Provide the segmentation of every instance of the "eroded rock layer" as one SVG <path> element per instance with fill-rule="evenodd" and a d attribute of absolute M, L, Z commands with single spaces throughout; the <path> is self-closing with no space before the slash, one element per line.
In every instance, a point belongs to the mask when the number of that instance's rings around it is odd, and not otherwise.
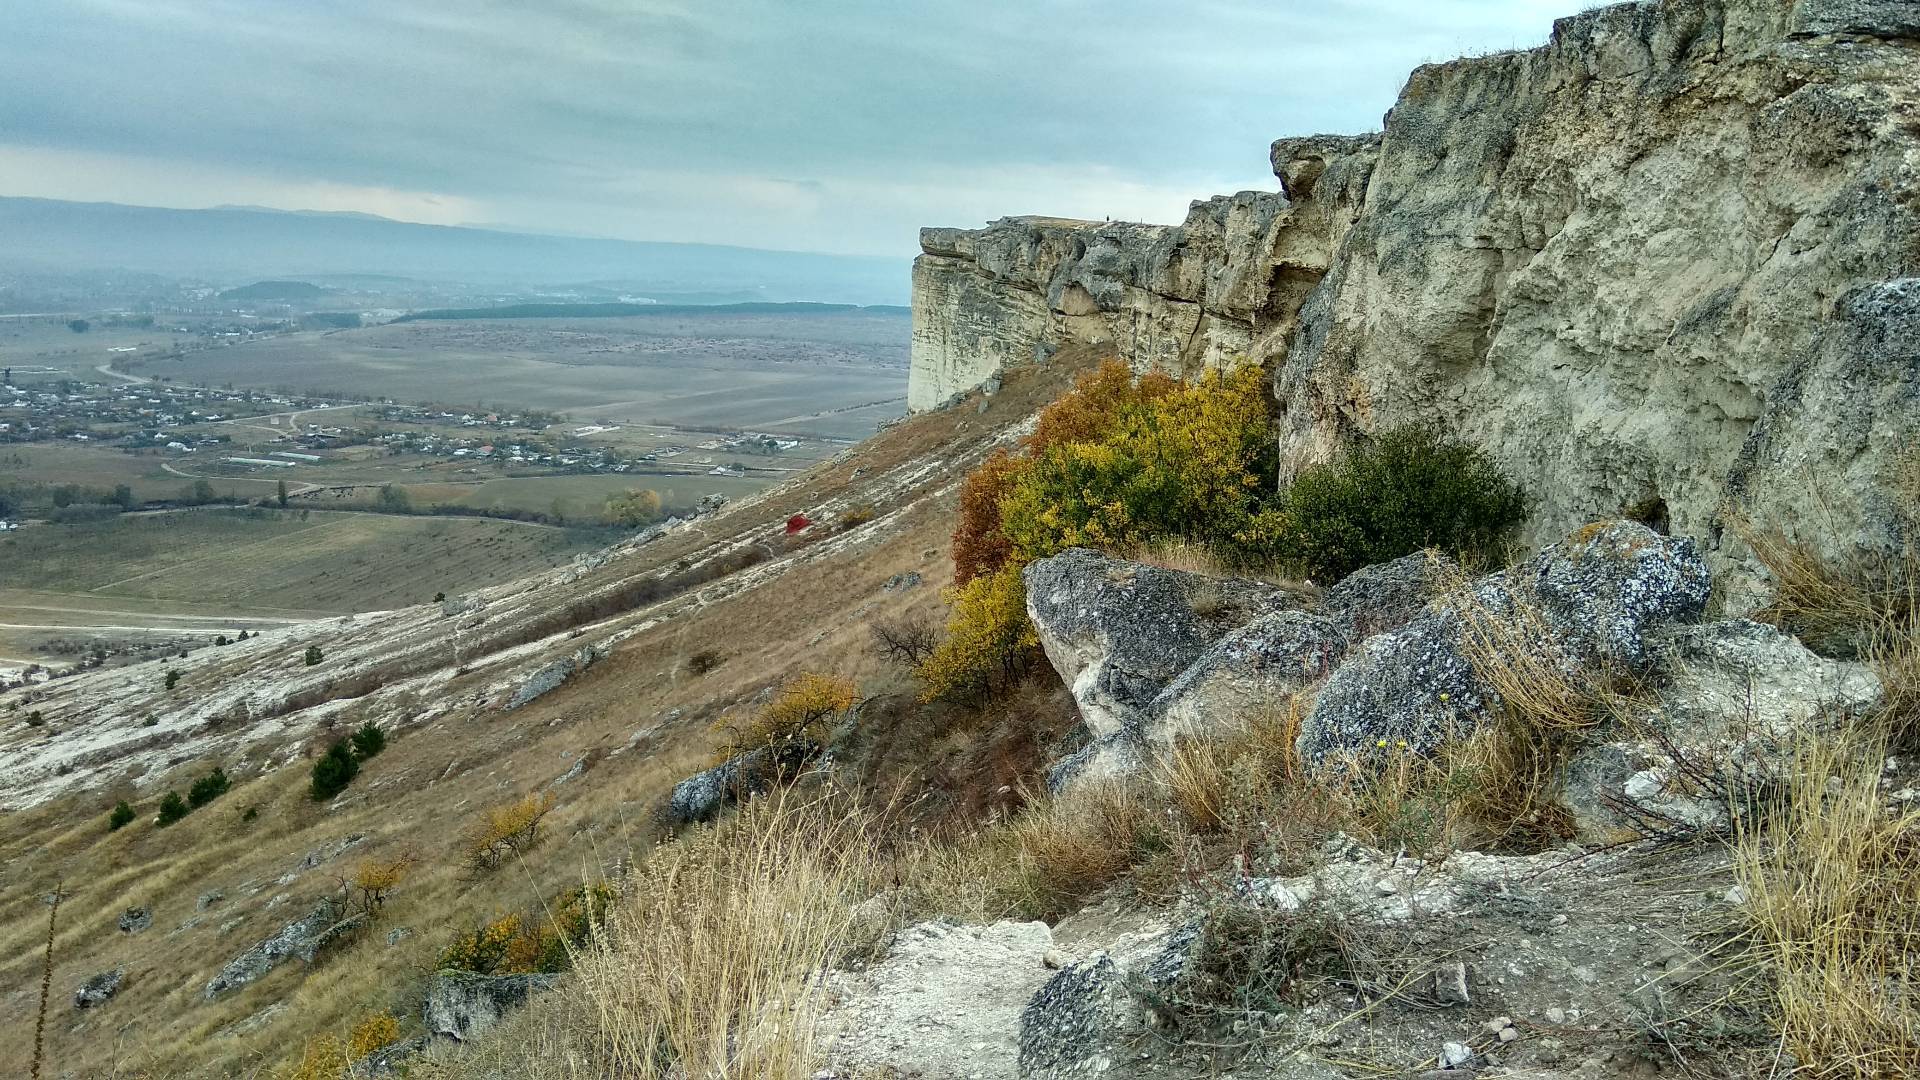
<path fill-rule="evenodd" d="M 1580 522 L 1636 509 L 1700 541 L 1716 561 L 1738 553 L 1726 531 L 1730 510 L 1798 528 L 1831 550 L 1896 542 L 1911 527 L 1889 508 L 1920 432 L 1920 23 L 1901 0 L 1668 0 L 1600 9 L 1558 22 L 1547 46 L 1417 69 L 1376 137 L 1281 139 L 1271 150 L 1280 189 L 1198 201 L 1180 227 L 1012 217 L 980 230 L 926 229 L 916 270 L 912 405 L 923 409 L 1063 340 L 1105 342 L 1137 368 L 1193 372 L 1250 360 L 1270 367 L 1282 409 L 1283 470 L 1326 459 L 1359 436 L 1404 422 L 1437 423 L 1484 446 L 1534 497 L 1528 541 L 1548 540 Z"/>

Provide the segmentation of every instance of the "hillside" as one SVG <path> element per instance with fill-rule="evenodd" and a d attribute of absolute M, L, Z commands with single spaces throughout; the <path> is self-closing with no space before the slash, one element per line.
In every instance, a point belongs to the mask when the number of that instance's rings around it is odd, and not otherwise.
<path fill-rule="evenodd" d="M 299 300 L 314 299 L 327 295 L 327 290 L 307 282 L 295 281 L 262 281 L 220 292 L 221 299 L 238 300 Z"/>

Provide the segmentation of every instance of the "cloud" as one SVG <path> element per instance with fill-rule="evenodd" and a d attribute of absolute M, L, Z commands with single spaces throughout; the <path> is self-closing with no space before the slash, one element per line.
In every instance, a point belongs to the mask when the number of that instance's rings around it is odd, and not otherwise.
<path fill-rule="evenodd" d="M 1272 182 L 1264 167 L 1265 143 L 1282 134 L 1372 129 L 1414 63 L 1544 41 L 1552 17 L 1586 6 L 1571 0 L 1327 0 L 1313 4 L 1264 0 L 976 0 L 963 4 L 905 4 L 892 0 L 546 0 L 317 0 L 291 5 L 235 0 L 14 0 L 0 48 L 0 135 L 13 155 L 139 163 L 136 169 L 70 176 L 104 199 L 179 203 L 201 185 L 228 200 L 279 205 L 303 196 L 428 221 L 435 199 L 479 219 L 643 238 L 699 239 L 869 253 L 910 253 L 916 226 L 1028 211 L 1177 219 L 1186 198 Z"/>

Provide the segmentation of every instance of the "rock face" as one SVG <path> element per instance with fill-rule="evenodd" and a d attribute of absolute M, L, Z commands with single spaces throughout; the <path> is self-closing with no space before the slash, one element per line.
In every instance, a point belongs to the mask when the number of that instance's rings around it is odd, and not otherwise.
<path fill-rule="evenodd" d="M 1606 7 L 1559 21 L 1547 46 L 1423 67 L 1414 72 L 1376 137 L 1280 139 L 1270 154 L 1281 189 L 1198 202 L 1180 227 L 1007 218 L 981 230 L 926 229 L 915 271 L 911 407 L 924 408 L 1062 340 L 1103 341 L 1137 367 L 1191 372 L 1245 356 L 1272 369 L 1280 407 L 1283 477 L 1389 425 L 1430 422 L 1479 444 L 1535 498 L 1525 541 L 1540 544 L 1580 523 L 1644 505 L 1723 563 L 1743 558 L 1723 530 L 1725 503 L 1762 521 L 1823 522 L 1810 539 L 1834 552 L 1899 540 L 1886 482 L 1899 450 L 1920 436 L 1920 131 L 1909 120 L 1920 99 L 1914 5 L 1906 0 L 1663 0 Z"/>
<path fill-rule="evenodd" d="M 1348 638 L 1337 623 L 1322 615 L 1293 611 L 1267 614 L 1225 636 L 1196 660 L 1156 697 L 1139 732 L 1146 741 L 1157 746 L 1170 746 L 1182 735 L 1204 732 L 1265 707 L 1283 706 L 1291 695 L 1323 680 L 1348 651 Z"/>
<path fill-rule="evenodd" d="M 530 974 L 494 976 L 442 970 L 434 975 L 428 983 L 423 1010 L 423 1020 L 430 1036 L 465 1042 L 495 1025 L 507 1013 L 524 1005 L 534 993 L 550 989 L 558 982 L 558 975 Z"/>
<path fill-rule="evenodd" d="M 1047 657 L 1072 690 L 1085 725 L 1096 738 L 1141 727 L 1162 689 L 1230 633 L 1260 616 L 1298 606 L 1298 597 L 1282 589 L 1256 582 L 1212 578 L 1116 559 L 1082 547 L 1031 564 L 1024 570 L 1028 611 Z"/>
<path fill-rule="evenodd" d="M 250 985 L 287 960 L 297 958 L 310 965 L 320 953 L 364 925 L 364 916 L 346 916 L 343 904 L 329 897 L 321 901 L 304 917 L 289 923 L 274 935 L 260 942 L 227 964 L 204 988 L 204 997 L 210 1000 L 225 992 Z"/>
<path fill-rule="evenodd" d="M 1636 523 L 1616 522 L 1583 528 L 1518 567 L 1479 579 L 1461 596 L 1433 604 L 1398 630 L 1373 637 L 1333 673 L 1301 727 L 1301 750 L 1310 760 L 1324 760 L 1331 754 L 1361 752 L 1384 741 L 1423 754 L 1437 749 L 1449 736 L 1467 731 L 1498 705 L 1499 694 L 1473 663 L 1475 635 L 1496 634 L 1492 642 L 1502 653 L 1515 652 L 1570 675 L 1643 672 L 1650 664 L 1649 632 L 1668 625 L 1697 620 L 1705 608 L 1712 580 L 1704 560 L 1691 540 L 1663 537 Z"/>

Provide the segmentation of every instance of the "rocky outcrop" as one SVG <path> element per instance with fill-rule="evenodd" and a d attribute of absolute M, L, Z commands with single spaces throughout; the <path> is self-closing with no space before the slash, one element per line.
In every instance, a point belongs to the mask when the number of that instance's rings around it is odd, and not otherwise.
<path fill-rule="evenodd" d="M 1518 567 L 1479 579 L 1459 595 L 1431 605 L 1400 629 L 1371 638 L 1332 674 L 1301 726 L 1300 745 L 1305 757 L 1323 762 L 1329 755 L 1359 753 L 1383 744 L 1428 754 L 1453 737 L 1466 734 L 1501 704 L 1501 694 L 1482 667 L 1490 659 L 1509 666 L 1535 665 L 1576 681 L 1642 673 L 1650 666 L 1649 632 L 1674 623 L 1697 620 L 1704 610 L 1712 582 L 1708 569 L 1692 541 L 1663 537 L 1636 523 L 1618 522 L 1585 527 Z"/>
<path fill-rule="evenodd" d="M 260 942 L 231 961 L 205 985 L 203 996 L 210 1001 L 221 994 L 252 984 L 289 959 L 298 959 L 310 965 L 324 951 L 361 928 L 366 917 L 347 914 L 344 903 L 329 897 L 322 900 L 305 916 L 286 925 L 274 935 Z"/>
<path fill-rule="evenodd" d="M 429 980 L 423 1007 L 423 1021 L 430 1037 L 466 1042 L 497 1024 L 508 1012 L 521 1007 L 536 993 L 551 989 L 558 981 L 559 976 L 548 974 L 487 975 L 453 971 L 440 971 Z"/>
<path fill-rule="evenodd" d="M 1889 471 L 1920 433 L 1920 135 L 1920 58 L 1912 4 L 1901 0 L 1665 0 L 1593 10 L 1559 21 L 1547 46 L 1423 67 L 1412 75 L 1378 136 L 1278 140 L 1271 151 L 1280 190 L 1198 202 L 1180 227 L 1012 218 L 979 230 L 927 229 L 915 270 L 912 407 L 924 408 L 1062 340 L 1101 342 L 1137 367 L 1192 372 L 1245 357 L 1270 367 L 1281 408 L 1282 480 L 1374 431 L 1409 422 L 1432 423 L 1481 445 L 1534 498 L 1525 540 L 1540 544 L 1580 523 L 1639 506 L 1729 566 L 1744 556 L 1726 530 L 1728 507 L 1761 520 L 1797 524 L 1829 552 L 1895 544 L 1911 526 L 1889 508 Z"/>
<path fill-rule="evenodd" d="M 104 1004 L 118 993 L 123 983 L 126 973 L 125 967 L 117 967 L 93 976 L 80 985 L 73 994 L 73 1003 L 75 1008 L 84 1010 Z"/>
<path fill-rule="evenodd" d="M 504 707 L 509 710 L 520 707 L 557 689 L 573 676 L 603 658 L 604 651 L 594 646 L 586 646 L 567 656 L 562 657 L 535 671 L 515 692 Z"/>
<path fill-rule="evenodd" d="M 118 929 L 123 933 L 137 933 L 150 927 L 153 920 L 152 908 L 144 906 L 127 909 L 119 917 L 117 923 Z"/>
<path fill-rule="evenodd" d="M 822 752 L 822 747 L 809 738 L 791 738 L 772 746 L 764 746 L 733 757 L 719 765 L 686 778 L 674 786 L 663 812 L 665 823 L 675 827 L 711 820 L 723 810 L 749 797 L 762 793 L 775 784 L 796 774 Z"/>
<path fill-rule="evenodd" d="M 1323 615 L 1294 611 L 1266 614 L 1227 635 L 1199 657 L 1153 700 L 1139 733 L 1148 744 L 1169 748 L 1181 736 L 1208 732 L 1265 708 L 1282 708 L 1292 695 L 1322 681 L 1347 652 L 1349 639 L 1337 623 Z"/>

